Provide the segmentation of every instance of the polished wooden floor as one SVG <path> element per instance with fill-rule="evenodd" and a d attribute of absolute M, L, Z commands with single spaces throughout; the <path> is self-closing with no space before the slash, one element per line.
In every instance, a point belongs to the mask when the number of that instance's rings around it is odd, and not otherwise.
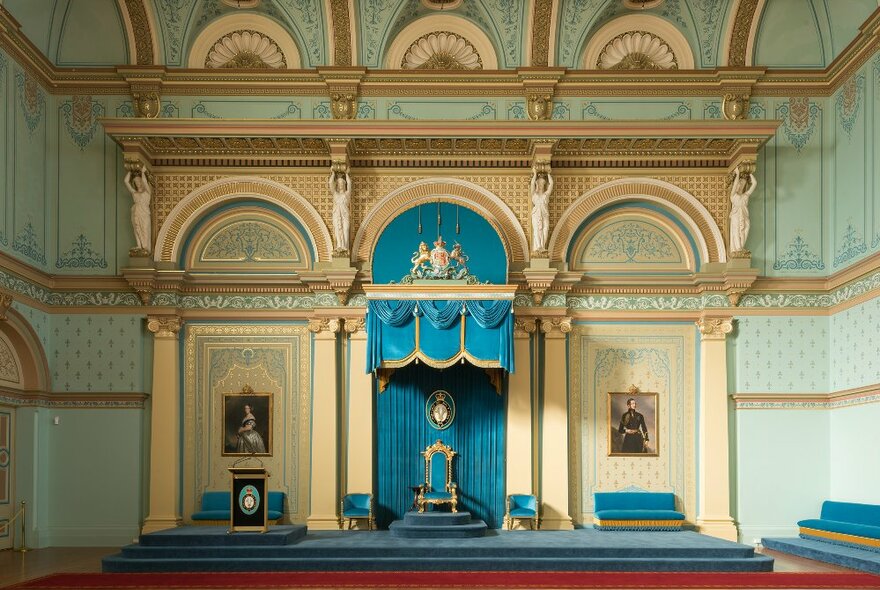
<path fill-rule="evenodd" d="M 0 587 L 59 572 L 101 572 L 101 557 L 119 552 L 119 548 L 45 548 L 22 553 L 9 550 L 0 551 Z M 760 551 L 775 558 L 774 572 L 845 572 L 850 570 L 839 566 L 797 557 L 769 550 Z"/>

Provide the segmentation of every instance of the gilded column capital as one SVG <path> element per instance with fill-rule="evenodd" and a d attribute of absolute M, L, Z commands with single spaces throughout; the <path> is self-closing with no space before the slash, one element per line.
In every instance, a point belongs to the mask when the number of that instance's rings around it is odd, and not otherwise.
<path fill-rule="evenodd" d="M 353 317 L 351 318 L 343 318 L 343 328 L 346 333 L 352 335 L 359 333 L 365 333 L 365 317 Z"/>
<path fill-rule="evenodd" d="M 514 322 L 514 338 L 526 339 L 528 338 L 537 331 L 537 319 L 533 317 L 524 317 L 522 318 L 515 318 Z"/>
<path fill-rule="evenodd" d="M 540 327 L 546 338 L 563 338 L 572 330 L 571 322 L 571 318 L 567 317 L 559 317 L 557 318 L 550 318 L 542 319 L 541 322 Z"/>
<path fill-rule="evenodd" d="M 733 318 L 701 318 L 695 322 L 701 334 L 701 340 L 724 340 L 727 334 L 731 333 L 733 329 Z"/>
<path fill-rule="evenodd" d="M 180 316 L 172 315 L 151 315 L 147 317 L 147 327 L 149 331 L 154 333 L 154 338 L 177 338 L 179 332 L 183 325 L 184 321 Z"/>
<path fill-rule="evenodd" d="M 343 322 L 338 318 L 318 318 L 316 319 L 310 319 L 308 323 L 308 330 L 315 334 L 326 333 L 335 334 L 339 332 Z"/>

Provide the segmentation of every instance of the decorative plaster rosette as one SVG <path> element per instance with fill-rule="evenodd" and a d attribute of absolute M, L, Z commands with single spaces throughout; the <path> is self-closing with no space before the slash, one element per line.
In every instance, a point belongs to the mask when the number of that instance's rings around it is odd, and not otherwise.
<path fill-rule="evenodd" d="M 409 48 L 404 56 L 401 65 L 402 69 L 437 69 L 454 70 L 463 69 L 474 70 L 483 68 L 482 61 L 473 44 L 463 37 L 449 32 L 437 32 L 425 35 L 416 40 Z"/>
<path fill-rule="evenodd" d="M 277 43 L 269 37 L 257 31 L 241 30 L 226 35 L 217 41 L 209 52 L 205 62 L 205 68 L 286 68 L 286 60 Z"/>
<path fill-rule="evenodd" d="M 678 65 L 675 56 L 670 48 L 663 39 L 650 33 L 634 31 L 625 33 L 614 38 L 604 48 L 597 62 L 597 68 L 602 69 L 677 69 Z"/>

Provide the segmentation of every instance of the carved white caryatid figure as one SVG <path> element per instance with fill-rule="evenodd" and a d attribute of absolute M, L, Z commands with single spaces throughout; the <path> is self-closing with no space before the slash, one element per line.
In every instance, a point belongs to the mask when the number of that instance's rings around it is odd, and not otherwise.
<path fill-rule="evenodd" d="M 532 251 L 542 253 L 546 251 L 549 228 L 549 199 L 553 189 L 554 181 L 549 171 L 539 171 L 534 169 L 530 184 L 530 193 L 533 206 L 531 214 L 532 228 Z"/>
<path fill-rule="evenodd" d="M 131 251 L 140 254 L 149 254 L 151 250 L 151 214 L 150 210 L 151 198 L 151 189 L 145 173 L 140 167 L 133 170 L 128 170 L 123 182 L 131 194 L 133 202 L 131 209 L 131 219 L 137 247 Z"/>
<path fill-rule="evenodd" d="M 750 227 L 750 223 L 748 207 L 749 198 L 756 188 L 756 180 L 749 167 L 745 168 L 741 177 L 740 167 L 737 167 L 731 189 L 730 234 L 730 253 L 746 252 L 745 245 Z"/>
<path fill-rule="evenodd" d="M 346 167 L 345 171 L 334 169 L 331 173 L 328 181 L 329 189 L 333 197 L 332 221 L 336 246 L 335 251 L 340 253 L 347 252 L 349 248 L 350 202 L 352 187 L 350 175 Z"/>

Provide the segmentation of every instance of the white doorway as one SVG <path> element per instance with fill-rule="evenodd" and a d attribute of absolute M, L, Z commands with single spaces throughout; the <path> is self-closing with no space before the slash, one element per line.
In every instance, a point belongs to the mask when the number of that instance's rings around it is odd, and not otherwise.
<path fill-rule="evenodd" d="M 13 535 L 13 527 L 20 527 L 20 522 L 9 524 L 15 512 L 15 506 L 13 502 L 14 480 L 13 448 L 14 434 L 14 408 L 0 405 L 0 550 L 12 547 Z"/>

